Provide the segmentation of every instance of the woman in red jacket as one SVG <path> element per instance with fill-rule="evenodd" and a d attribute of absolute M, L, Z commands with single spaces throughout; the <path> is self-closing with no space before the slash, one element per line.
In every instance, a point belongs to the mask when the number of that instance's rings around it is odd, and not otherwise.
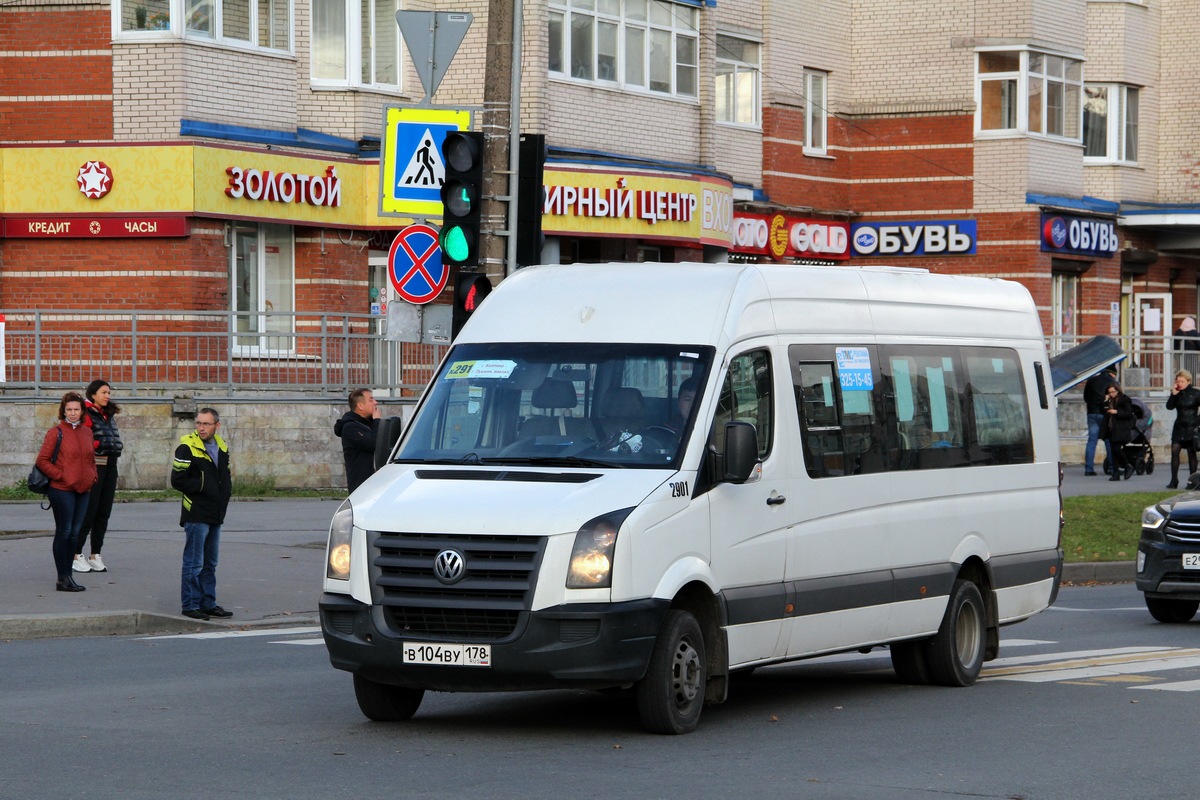
<path fill-rule="evenodd" d="M 77 592 L 86 589 L 74 581 L 72 575 L 72 559 L 75 539 L 82 525 L 88 506 L 89 493 L 97 478 L 92 431 L 83 421 L 84 398 L 77 393 L 69 392 L 61 399 L 58 416 L 60 421 L 47 432 L 36 460 L 36 465 L 50 480 L 48 498 L 54 514 L 56 528 L 52 548 L 58 577 L 55 590 Z"/>

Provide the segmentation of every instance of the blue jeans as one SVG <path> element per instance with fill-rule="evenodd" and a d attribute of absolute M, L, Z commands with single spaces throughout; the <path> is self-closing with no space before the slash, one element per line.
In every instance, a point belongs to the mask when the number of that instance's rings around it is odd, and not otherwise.
<path fill-rule="evenodd" d="M 183 553 L 181 579 L 181 607 L 183 611 L 210 608 L 216 605 L 215 590 L 216 583 L 215 572 L 217 564 L 221 526 L 197 522 L 184 523 L 186 539 Z"/>
<path fill-rule="evenodd" d="M 1086 417 L 1088 430 L 1088 437 L 1085 449 L 1085 472 L 1095 472 L 1094 460 L 1102 422 L 1105 414 L 1098 414 L 1088 413 Z M 1106 454 L 1110 464 L 1113 463 L 1110 440 L 1105 439 Z"/>
<path fill-rule="evenodd" d="M 58 577 L 63 578 L 71 577 L 75 540 L 81 528 L 88 508 L 89 492 L 78 493 L 73 491 L 57 489 L 51 486 L 48 493 L 48 498 L 55 520 L 55 533 L 52 545 L 52 550 Z"/>

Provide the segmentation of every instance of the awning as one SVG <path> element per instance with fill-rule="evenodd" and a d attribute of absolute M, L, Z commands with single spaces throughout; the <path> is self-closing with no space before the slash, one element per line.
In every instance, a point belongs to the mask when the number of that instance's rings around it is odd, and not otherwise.
<path fill-rule="evenodd" d="M 1097 336 L 1050 359 L 1051 375 L 1055 396 L 1059 395 L 1091 377 L 1106 367 L 1124 360 L 1126 356 L 1118 342 L 1110 336 Z"/>

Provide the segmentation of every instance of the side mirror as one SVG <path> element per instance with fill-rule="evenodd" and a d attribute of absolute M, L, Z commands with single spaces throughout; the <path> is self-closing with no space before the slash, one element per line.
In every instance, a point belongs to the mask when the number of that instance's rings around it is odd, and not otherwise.
<path fill-rule="evenodd" d="M 377 470 L 386 463 L 402 432 L 403 426 L 403 420 L 398 415 L 381 419 L 376 435 L 374 458 L 374 468 Z"/>
<path fill-rule="evenodd" d="M 756 427 L 750 423 L 741 421 L 726 422 L 725 433 L 724 473 L 722 481 L 739 484 L 746 482 L 753 473 L 759 461 Z"/>

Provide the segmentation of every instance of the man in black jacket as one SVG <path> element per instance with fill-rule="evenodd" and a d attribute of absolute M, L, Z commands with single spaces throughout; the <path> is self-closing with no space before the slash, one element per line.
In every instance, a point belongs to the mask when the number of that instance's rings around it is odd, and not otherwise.
<path fill-rule="evenodd" d="M 233 614 L 217 605 L 215 572 L 218 560 L 220 533 L 232 492 L 228 445 L 218 433 L 220 427 L 219 416 L 215 409 L 207 407 L 197 411 L 195 432 L 182 437 L 175 451 L 171 479 L 171 486 L 182 493 L 181 524 L 185 532 L 181 577 L 181 603 L 183 616 L 195 619 L 228 618 Z"/>
<path fill-rule="evenodd" d="M 348 400 L 350 410 L 337 420 L 334 426 L 334 434 L 341 438 L 346 472 L 348 492 L 352 493 L 373 474 L 376 439 L 381 413 L 370 389 L 357 389 L 350 393 Z"/>
<path fill-rule="evenodd" d="M 1095 452 L 1099 438 L 1101 426 L 1104 419 L 1106 394 L 1108 387 L 1116 381 L 1116 367 L 1110 366 L 1090 377 L 1084 385 L 1083 396 L 1086 407 L 1086 415 L 1088 431 L 1088 437 L 1085 449 L 1085 475 L 1090 476 L 1096 475 L 1094 463 Z M 1109 465 L 1114 464 L 1110 442 L 1106 437 L 1105 444 Z"/>

